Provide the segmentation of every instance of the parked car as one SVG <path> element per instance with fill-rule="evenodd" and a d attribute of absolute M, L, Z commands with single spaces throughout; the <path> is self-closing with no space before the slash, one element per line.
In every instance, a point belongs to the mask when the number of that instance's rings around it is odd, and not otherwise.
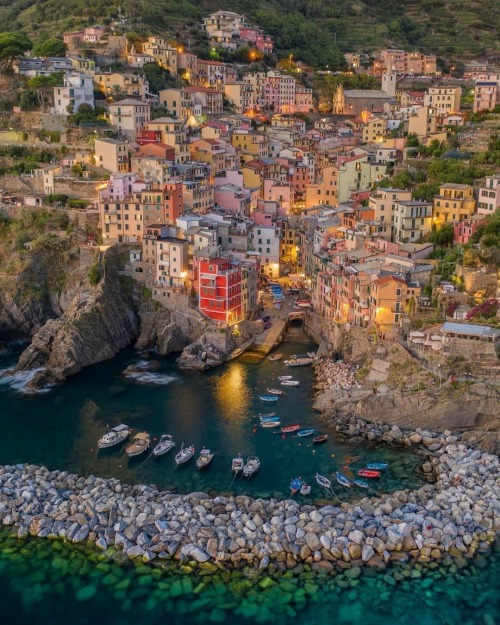
<path fill-rule="evenodd" d="M 264 323 L 265 321 L 265 323 L 270 321 L 271 319 L 271 317 L 270 316 L 266 316 L 262 319 Z"/>

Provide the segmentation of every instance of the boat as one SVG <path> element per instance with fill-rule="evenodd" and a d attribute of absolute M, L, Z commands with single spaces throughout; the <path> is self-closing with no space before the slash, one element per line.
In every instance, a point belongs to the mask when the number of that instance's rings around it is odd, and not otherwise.
<path fill-rule="evenodd" d="M 288 379 L 290 380 L 283 380 L 279 383 L 283 386 L 296 387 L 300 385 L 300 382 L 296 380 Z"/>
<path fill-rule="evenodd" d="M 194 445 L 187 447 L 181 447 L 181 449 L 175 457 L 175 461 L 178 465 L 183 464 L 190 460 L 195 453 L 195 449 Z"/>
<path fill-rule="evenodd" d="M 298 431 L 297 434 L 298 437 L 306 437 L 310 436 L 314 434 L 315 430 L 314 428 L 309 428 L 311 429 L 306 429 Z"/>
<path fill-rule="evenodd" d="M 367 469 L 376 470 L 384 470 L 388 468 L 388 463 L 380 462 L 374 462 L 372 463 L 368 463 L 366 467 Z"/>
<path fill-rule="evenodd" d="M 302 483 L 300 490 L 300 494 L 304 496 L 306 496 L 310 494 L 311 492 L 311 487 L 310 485 L 306 483 Z"/>
<path fill-rule="evenodd" d="M 313 359 L 308 357 L 306 358 L 298 358 L 286 360 L 284 362 L 285 366 L 291 367 L 306 366 L 310 365 L 313 363 Z"/>
<path fill-rule="evenodd" d="M 279 389 L 273 388 L 267 388 L 268 393 L 275 395 L 284 395 L 284 391 Z"/>
<path fill-rule="evenodd" d="M 350 488 L 352 485 L 352 481 L 343 474 L 337 471 L 335 475 L 337 480 L 342 486 Z"/>
<path fill-rule="evenodd" d="M 315 358 L 316 357 L 316 353 L 314 352 L 307 352 L 307 356 L 311 358 Z"/>
<path fill-rule="evenodd" d="M 274 402 L 278 400 L 278 396 L 274 395 L 263 395 L 258 398 L 262 401 L 270 402 Z"/>
<path fill-rule="evenodd" d="M 302 481 L 300 477 L 296 478 L 293 478 L 290 483 L 290 490 L 292 495 L 295 495 L 301 489 L 302 485 Z"/>
<path fill-rule="evenodd" d="M 320 434 L 314 437 L 313 440 L 313 445 L 316 445 L 321 444 L 327 441 L 328 437 L 328 434 L 324 433 L 326 434 Z"/>
<path fill-rule="evenodd" d="M 263 422 L 268 422 L 281 420 L 279 416 L 272 416 L 270 417 L 260 417 L 260 421 Z"/>
<path fill-rule="evenodd" d="M 161 436 L 160 440 L 153 450 L 153 455 L 158 456 L 162 455 L 166 453 L 175 447 L 175 443 L 172 439 L 172 435 L 164 435 Z"/>
<path fill-rule="evenodd" d="M 358 486 L 358 487 L 366 489 L 369 488 L 369 484 L 365 481 L 359 478 L 355 478 L 352 480 L 354 485 Z"/>
<path fill-rule="evenodd" d="M 331 481 L 327 478 L 319 474 L 315 474 L 315 478 L 318 484 L 325 488 L 330 489 L 331 489 Z"/>
<path fill-rule="evenodd" d="M 358 476 L 368 478 L 379 478 L 380 476 L 380 471 L 378 470 L 369 469 L 365 468 L 366 469 L 360 469 L 358 472 Z"/>
<path fill-rule="evenodd" d="M 290 380 L 294 377 L 290 375 L 285 375 L 283 376 L 278 376 L 279 381 Z"/>
<path fill-rule="evenodd" d="M 132 457 L 138 456 L 144 452 L 149 448 L 150 444 L 150 435 L 146 432 L 140 432 L 134 436 L 131 444 L 126 448 L 126 452 L 127 456 Z"/>
<path fill-rule="evenodd" d="M 282 353 L 277 353 L 269 356 L 268 359 L 270 361 L 277 361 L 282 359 L 283 355 Z"/>
<path fill-rule="evenodd" d="M 127 439 L 130 434 L 131 430 L 126 424 L 121 424 L 112 428 L 107 427 L 106 431 L 102 437 L 98 441 L 98 448 L 102 449 L 111 447 L 121 443 Z"/>
<path fill-rule="evenodd" d="M 264 428 L 272 428 L 277 427 L 281 425 L 281 421 L 265 421 L 261 422 L 260 426 Z"/>
<path fill-rule="evenodd" d="M 289 425 L 291 426 L 287 426 L 280 429 L 284 433 L 289 433 L 297 431 L 300 429 L 300 425 Z"/>
<path fill-rule="evenodd" d="M 260 459 L 256 456 L 249 456 L 247 461 L 243 467 L 243 473 L 246 478 L 250 477 L 258 471 L 260 467 Z"/>
<path fill-rule="evenodd" d="M 201 451 L 199 456 L 196 462 L 198 469 L 202 469 L 208 467 L 211 463 L 214 457 L 214 453 L 208 448 L 203 448 Z"/>
<path fill-rule="evenodd" d="M 241 455 L 237 455 L 239 456 L 233 458 L 232 461 L 232 472 L 236 474 L 240 473 L 243 469 L 244 465 L 244 461 Z"/>
<path fill-rule="evenodd" d="M 276 412 L 272 412 L 270 413 L 259 413 L 258 417 L 261 419 L 264 419 L 276 416 Z"/>

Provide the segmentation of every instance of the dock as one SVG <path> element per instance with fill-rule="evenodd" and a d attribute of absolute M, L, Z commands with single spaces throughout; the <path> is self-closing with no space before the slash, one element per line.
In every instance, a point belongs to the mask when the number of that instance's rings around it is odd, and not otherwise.
<path fill-rule="evenodd" d="M 257 337 L 255 339 L 251 348 L 251 351 L 261 354 L 265 356 L 270 353 L 276 343 L 280 342 L 286 332 L 287 326 L 287 321 L 282 319 L 275 319 L 272 326 Z"/>

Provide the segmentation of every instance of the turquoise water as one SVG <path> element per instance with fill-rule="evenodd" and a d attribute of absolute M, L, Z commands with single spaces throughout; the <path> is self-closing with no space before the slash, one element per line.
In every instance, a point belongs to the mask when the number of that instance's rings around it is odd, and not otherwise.
<path fill-rule="evenodd" d="M 183 373 L 176 369 L 174 358 L 161 360 L 128 350 L 112 361 L 93 367 L 46 394 L 27 396 L 17 392 L 24 379 L 6 379 L 0 385 L 2 435 L 0 439 L 0 464 L 30 462 L 80 473 L 119 477 L 125 482 L 145 482 L 184 493 L 196 490 L 265 496 L 287 496 L 290 478 L 298 474 L 310 481 L 316 471 L 330 476 L 337 468 L 362 466 L 368 460 L 389 460 L 391 469 L 373 488 L 380 491 L 421 485 L 420 458 L 384 446 L 352 446 L 337 440 L 333 431 L 325 429 L 311 408 L 313 379 L 311 368 L 284 369 L 281 363 L 237 361 L 208 373 Z M 166 569 L 122 562 L 118 554 L 109 562 L 99 553 L 45 539 L 13 540 L 6 530 L 0 533 L 0 615 L 2 623 L 60 625 L 89 623 L 131 625 L 140 619 L 148 623 L 196 623 L 217 622 L 226 624 L 283 623 L 374 625 L 456 625 L 494 625 L 500 621 L 498 602 L 500 571 L 498 554 L 480 555 L 471 562 L 433 569 L 394 565 L 382 572 L 365 569 L 359 578 L 349 573 L 326 578 L 301 567 L 285 574 L 274 570 L 273 579 L 255 576 L 255 571 L 205 570 L 194 572 L 178 564 Z M 210 446 L 217 453 L 211 468 L 200 473 L 193 462 L 176 469 L 172 452 L 163 458 L 129 460 L 123 456 L 123 448 L 96 454 L 96 442 L 107 424 L 114 425 L 124 421 L 137 431 L 147 429 L 154 438 L 165 432 L 173 435 L 179 449 L 181 443 Z M 255 426 L 254 414 L 275 410 L 281 415 L 283 424 L 296 423 L 330 433 L 328 443 L 313 449 L 308 440 L 281 436 Z M 238 480 L 232 483 L 230 464 L 233 454 L 260 455 L 262 470 L 252 481 Z M 256 399 L 269 386 L 277 386 L 277 375 L 292 373 L 301 381 L 301 387 L 286 389 L 287 396 L 279 399 L 275 408 Z M 124 376 L 124 370 L 144 360 L 141 380 Z M 311 347 L 305 343 L 283 345 L 284 353 L 303 353 Z M 15 352 L 0 355 L 0 370 L 14 362 Z M 344 492 L 338 486 L 335 491 L 339 497 L 353 499 L 366 493 Z M 309 501 L 323 501 L 324 493 L 315 485 Z"/>

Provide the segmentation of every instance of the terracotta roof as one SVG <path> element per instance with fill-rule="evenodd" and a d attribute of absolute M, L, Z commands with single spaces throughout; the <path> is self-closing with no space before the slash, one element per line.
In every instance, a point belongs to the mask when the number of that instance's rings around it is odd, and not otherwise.
<path fill-rule="evenodd" d="M 378 286 L 386 284 L 392 281 L 394 281 L 405 285 L 406 283 L 404 280 L 393 275 L 388 275 L 390 276 L 384 276 L 374 281 L 374 283 Z"/>

